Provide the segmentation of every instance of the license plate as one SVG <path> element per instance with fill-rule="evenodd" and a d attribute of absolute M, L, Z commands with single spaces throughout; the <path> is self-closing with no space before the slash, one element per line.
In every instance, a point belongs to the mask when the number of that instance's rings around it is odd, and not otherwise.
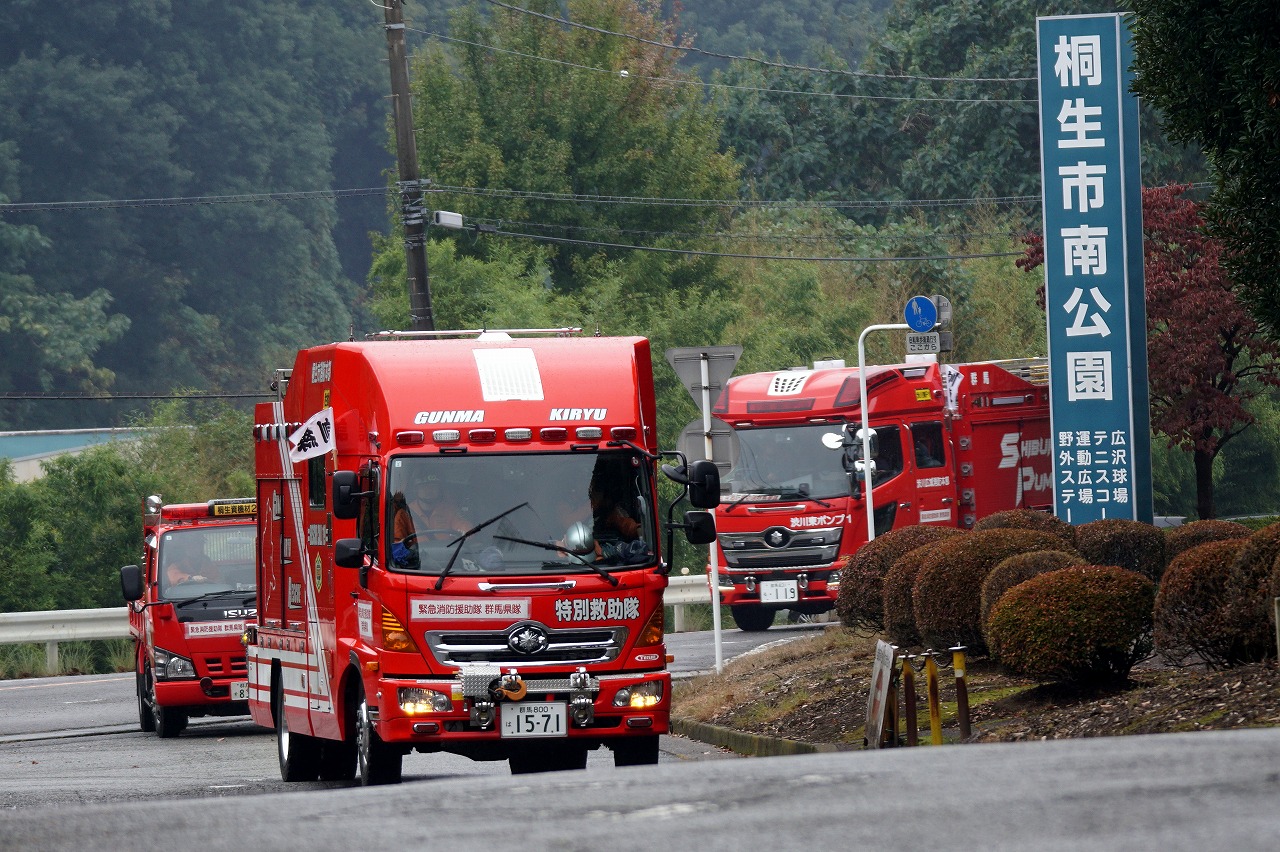
<path fill-rule="evenodd" d="M 238 681 L 230 683 L 230 699 L 234 701 L 247 701 L 249 697 L 249 685 L 247 681 Z"/>
<path fill-rule="evenodd" d="M 798 581 L 791 581 L 761 581 L 760 586 L 760 599 L 762 603 L 782 603 L 798 601 Z"/>
<path fill-rule="evenodd" d="M 501 705 L 501 737 L 508 738 L 551 737 L 563 737 L 567 735 L 567 705 L 563 702 L 523 702 Z"/>

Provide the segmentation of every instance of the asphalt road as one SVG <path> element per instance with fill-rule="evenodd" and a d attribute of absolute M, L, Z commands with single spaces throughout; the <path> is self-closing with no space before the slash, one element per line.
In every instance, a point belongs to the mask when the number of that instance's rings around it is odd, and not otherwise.
<path fill-rule="evenodd" d="M 608 752 L 593 753 L 586 771 L 511 777 L 505 763 L 478 763 L 448 755 L 409 755 L 403 785 L 371 789 L 336 783 L 285 784 L 279 780 L 273 734 L 245 720 L 197 720 L 175 741 L 137 732 L 131 675 L 0 682 L 0 850 L 196 849 L 342 849 L 396 846 L 410 848 L 599 850 L 611 847 L 716 850 L 790 849 L 1093 850 L 1275 850 L 1280 844 L 1280 728 L 1015 744 L 963 745 L 746 759 L 680 737 L 664 737 L 658 766 L 616 769 Z M 709 635 L 690 634 L 673 644 L 677 668 L 695 672 L 709 646 Z M 803 628 L 736 635 L 755 646 L 805 634 Z"/>

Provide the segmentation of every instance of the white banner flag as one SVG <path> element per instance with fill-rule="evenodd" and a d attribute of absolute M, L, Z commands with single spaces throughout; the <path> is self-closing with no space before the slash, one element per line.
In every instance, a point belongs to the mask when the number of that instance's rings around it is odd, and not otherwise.
<path fill-rule="evenodd" d="M 322 455 L 335 449 L 334 431 L 332 409 L 326 408 L 315 414 L 289 437 L 290 449 L 290 461 L 296 463 L 314 457 Z"/>

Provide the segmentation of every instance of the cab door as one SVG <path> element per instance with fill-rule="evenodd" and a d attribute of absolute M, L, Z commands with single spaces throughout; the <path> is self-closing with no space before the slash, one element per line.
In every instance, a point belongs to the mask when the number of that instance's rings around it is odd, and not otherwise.
<path fill-rule="evenodd" d="M 914 491 L 913 509 L 916 516 L 915 523 L 958 526 L 956 500 L 957 487 L 954 472 L 953 451 L 941 421 L 930 420 L 909 424 L 909 430 Z"/>

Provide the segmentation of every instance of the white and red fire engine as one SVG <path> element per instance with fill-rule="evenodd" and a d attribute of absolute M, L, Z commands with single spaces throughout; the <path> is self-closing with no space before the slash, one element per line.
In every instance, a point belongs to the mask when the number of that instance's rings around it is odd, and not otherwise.
<path fill-rule="evenodd" d="M 858 370 L 837 362 L 831 366 L 744 375 L 728 380 L 713 412 L 731 427 L 731 469 L 722 482 L 722 505 L 717 514 L 720 594 L 740 628 L 751 631 L 767 630 L 780 610 L 814 616 L 834 608 L 838 593 L 837 561 L 868 542 L 868 521 L 861 468 L 861 391 Z M 1051 510 L 1052 493 L 1047 374 L 1044 361 L 1034 360 L 941 365 L 931 355 L 917 362 L 867 368 L 868 422 L 874 433 L 872 495 L 874 534 L 914 524 L 933 524 L 967 529 L 987 514 L 1015 508 Z"/>
<path fill-rule="evenodd" d="M 243 635 L 245 624 L 256 616 L 255 556 L 256 546 L 255 504 L 252 498 L 211 500 L 206 503 L 165 504 L 155 495 L 143 501 L 143 563 L 121 568 L 122 593 L 129 604 L 130 633 L 135 643 L 137 705 L 141 730 L 166 738 L 178 736 L 192 716 L 246 715 L 248 692 Z"/>
<path fill-rule="evenodd" d="M 665 648 L 662 595 L 668 579 L 659 535 L 681 527 L 693 542 L 709 543 L 715 535 L 709 512 L 688 511 L 681 522 L 659 519 L 655 407 L 649 342 L 642 338 L 578 337 L 513 331 L 386 334 L 302 350 L 291 370 L 277 371 L 278 401 L 258 404 L 254 429 L 260 512 L 259 620 L 247 635 L 251 714 L 259 724 L 276 728 L 281 776 L 286 780 L 350 778 L 357 770 L 363 784 L 397 782 L 407 752 L 452 752 L 480 760 L 508 760 L 513 772 L 584 767 L 590 749 L 608 746 L 617 765 L 656 763 L 659 735 L 668 730 L 671 688 Z M 663 466 L 694 507 L 713 508 L 719 497 L 718 473 L 709 461 Z"/>

